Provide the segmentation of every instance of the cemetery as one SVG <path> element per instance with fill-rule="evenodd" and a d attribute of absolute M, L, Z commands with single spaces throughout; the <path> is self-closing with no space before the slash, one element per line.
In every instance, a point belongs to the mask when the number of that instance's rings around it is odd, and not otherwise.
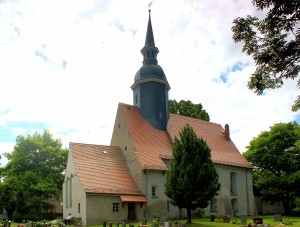
<path fill-rule="evenodd" d="M 280 214 L 273 214 L 275 215 L 261 216 L 249 216 L 243 215 L 239 216 L 229 216 L 217 217 L 213 216 L 202 218 L 194 218 L 191 224 L 186 224 L 186 219 L 178 220 L 168 220 L 165 218 L 154 218 L 151 220 L 147 220 L 145 219 L 141 222 L 118 222 L 114 223 L 109 221 L 104 221 L 97 225 L 93 225 L 93 227 L 254 227 L 258 226 L 271 227 L 283 227 L 285 226 L 300 227 L 300 217 L 283 216 Z M 0 227 L 64 227 L 82 226 L 80 222 L 76 217 L 71 223 L 63 224 L 60 219 L 49 221 L 44 220 L 37 222 L 23 220 L 22 223 L 15 223 L 7 220 L 0 222 Z"/>

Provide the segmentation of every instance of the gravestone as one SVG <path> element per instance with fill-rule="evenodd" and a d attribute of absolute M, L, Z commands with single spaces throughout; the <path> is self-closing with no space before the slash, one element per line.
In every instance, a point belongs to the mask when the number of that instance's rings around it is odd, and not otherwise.
<path fill-rule="evenodd" d="M 244 224 L 248 221 L 247 220 L 246 215 L 241 215 L 240 220 L 241 223 Z"/>
<path fill-rule="evenodd" d="M 275 214 L 274 217 L 274 221 L 277 221 L 282 222 L 282 215 L 280 214 Z"/>
<path fill-rule="evenodd" d="M 226 223 L 230 223 L 230 216 L 224 216 L 223 219 L 224 222 Z"/>
<path fill-rule="evenodd" d="M 256 224 L 263 224 L 263 218 L 253 218 L 253 222 Z"/>

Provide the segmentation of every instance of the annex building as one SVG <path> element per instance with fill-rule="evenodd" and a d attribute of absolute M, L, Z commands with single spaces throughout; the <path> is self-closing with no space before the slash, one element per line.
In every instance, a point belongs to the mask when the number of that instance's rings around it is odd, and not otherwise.
<path fill-rule="evenodd" d="M 151 21 L 150 10 L 145 43 L 141 51 L 143 58 L 143 64 L 136 74 L 131 88 L 133 92 L 133 105 L 120 103 L 117 110 L 110 146 L 92 144 L 70 143 L 68 158 L 63 187 L 63 210 L 65 218 L 71 211 L 74 217 L 81 217 L 83 225 L 95 225 L 104 221 L 115 222 L 149 219 L 156 217 L 176 218 L 185 215 L 186 211 L 173 206 L 164 192 L 166 173 L 172 159 L 172 144 L 175 136 L 179 137 L 179 133 L 187 123 L 193 128 L 197 135 L 206 141 L 212 152 L 212 159 L 219 176 L 221 188 L 217 196 L 210 201 L 210 205 L 205 210 L 205 214 L 220 216 L 237 214 L 252 215 L 256 213 L 252 181 L 252 166 L 240 153 L 231 139 L 229 128 L 227 124 L 223 128 L 220 124 L 168 113 L 168 94 L 170 87 L 162 67 L 158 65 L 157 56 L 159 51 L 155 44 Z"/>

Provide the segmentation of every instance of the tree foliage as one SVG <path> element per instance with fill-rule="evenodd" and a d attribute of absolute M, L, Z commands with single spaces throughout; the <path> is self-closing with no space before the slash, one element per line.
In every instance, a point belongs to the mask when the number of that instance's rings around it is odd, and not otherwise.
<path fill-rule="evenodd" d="M 193 104 L 189 99 L 188 101 L 182 100 L 178 102 L 175 100 L 169 100 L 168 104 L 169 106 L 169 112 L 172 113 L 184 116 L 186 116 L 194 118 L 201 119 L 206 121 L 210 121 L 209 115 L 200 103 L 198 104 Z"/>
<path fill-rule="evenodd" d="M 236 42 L 244 42 L 243 51 L 248 55 L 252 56 L 256 64 L 256 70 L 252 75 L 248 83 L 249 88 L 259 95 L 263 94 L 264 90 L 271 89 L 280 88 L 286 79 L 298 79 L 298 86 L 300 89 L 300 81 L 298 77 L 300 69 L 300 0 L 254 0 L 252 1 L 258 10 L 269 10 L 264 19 L 258 19 L 257 17 L 248 15 L 246 18 L 237 18 L 233 21 L 234 25 L 232 28 L 233 34 L 233 40 Z M 300 109 L 300 97 L 299 95 L 291 109 L 295 111 Z"/>
<path fill-rule="evenodd" d="M 61 199 L 62 184 L 64 179 L 63 172 L 65 168 L 67 156 L 67 149 L 62 149 L 62 142 L 58 139 L 54 139 L 46 129 L 42 135 L 36 132 L 34 135 L 25 137 L 20 135 L 16 139 L 16 144 L 12 152 L 3 154 L 8 158 L 8 164 L 0 169 L 0 174 L 4 181 L 0 183 L 0 207 L 5 208 L 10 219 L 19 220 L 26 219 L 35 220 L 39 218 L 41 213 L 50 209 L 51 207 L 46 201 L 47 199 L 52 198 Z"/>
<path fill-rule="evenodd" d="M 198 138 L 193 129 L 188 124 L 180 134 L 180 140 L 176 136 L 173 145 L 173 159 L 171 162 L 170 168 L 167 174 L 167 178 L 165 188 L 165 194 L 171 199 L 171 203 L 176 206 L 187 209 L 187 222 L 191 224 L 191 210 L 198 208 L 204 208 L 208 206 L 210 200 L 216 195 L 220 188 L 220 185 L 218 181 L 218 175 L 211 159 L 211 150 L 202 138 Z"/>
<path fill-rule="evenodd" d="M 255 168 L 253 175 L 254 184 L 262 194 L 263 200 L 271 204 L 282 202 L 286 214 L 290 214 L 295 202 L 295 198 L 299 196 L 300 188 L 299 189 L 300 181 L 300 126 L 295 122 L 293 123 L 279 123 L 270 127 L 270 131 L 261 132 L 258 136 L 251 141 L 244 155 L 247 160 L 252 163 Z"/>

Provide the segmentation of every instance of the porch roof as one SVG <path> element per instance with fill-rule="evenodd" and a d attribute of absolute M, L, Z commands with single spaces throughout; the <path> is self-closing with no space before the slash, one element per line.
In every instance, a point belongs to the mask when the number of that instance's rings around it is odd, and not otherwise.
<path fill-rule="evenodd" d="M 148 201 L 146 197 L 145 196 L 133 195 L 121 195 L 120 198 L 122 202 L 122 203 L 127 202 L 139 202 L 146 203 Z"/>

